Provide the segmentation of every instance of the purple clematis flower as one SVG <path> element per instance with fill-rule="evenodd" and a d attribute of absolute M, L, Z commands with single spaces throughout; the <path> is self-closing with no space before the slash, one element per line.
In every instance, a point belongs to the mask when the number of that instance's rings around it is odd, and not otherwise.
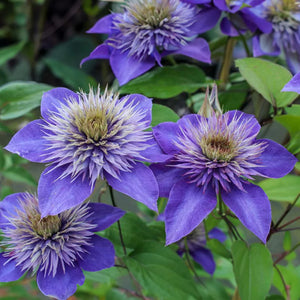
<path fill-rule="evenodd" d="M 282 91 L 291 92 L 295 92 L 299 94 L 300 94 L 300 72 L 299 72 L 286 84 L 282 90 Z"/>
<path fill-rule="evenodd" d="M 192 4 L 185 3 L 180 0 L 131 0 L 124 4 L 124 13 L 113 13 L 99 20 L 87 33 L 104 33 L 109 35 L 108 39 L 94 50 L 87 58 L 83 59 L 81 63 L 93 59 L 109 59 L 112 70 L 121 85 L 142 74 L 154 67 L 157 62 L 161 67 L 161 58 L 170 54 L 182 54 L 203 62 L 210 63 L 210 52 L 208 44 L 203 38 L 196 38 L 197 35 L 206 31 L 207 27 L 196 6 Z"/>
<path fill-rule="evenodd" d="M 254 56 L 268 55 L 277 56 L 283 51 L 289 68 L 294 74 L 300 71 L 300 3 L 296 0 L 266 0 L 264 3 L 256 8 L 258 14 L 272 24 L 272 30 L 270 34 L 261 33 L 253 38 L 253 48 Z"/>
<path fill-rule="evenodd" d="M 38 188 L 39 205 L 42 216 L 55 215 L 80 203 L 91 195 L 98 177 L 105 179 L 113 188 L 145 204 L 151 209 L 156 210 L 156 204 L 158 196 L 158 187 L 156 179 L 148 166 L 144 165 L 141 161 L 165 161 L 165 156 L 156 143 L 151 132 L 143 131 L 150 126 L 152 102 L 149 98 L 138 94 L 126 96 L 121 98 L 105 90 L 104 94 L 100 94 L 100 88 L 94 93 L 92 89 L 88 94 L 82 93 L 76 93 L 64 88 L 57 88 L 45 93 L 42 98 L 41 113 L 43 119 L 32 121 L 14 135 L 6 149 L 34 162 L 48 163 L 49 165 L 41 175 Z"/>
<path fill-rule="evenodd" d="M 255 139 L 261 127 L 254 116 L 238 111 L 230 111 L 224 114 L 214 114 L 208 118 L 195 114 L 186 115 L 176 123 L 170 122 L 162 123 L 153 128 L 154 136 L 161 147 L 166 154 L 172 155 L 171 159 L 163 163 L 150 165 L 158 180 L 160 196 L 169 198 L 165 211 L 166 235 L 166 243 L 170 244 L 179 240 L 193 231 L 216 206 L 218 194 L 224 202 L 246 227 L 265 243 L 270 228 L 271 218 L 271 209 L 269 201 L 263 189 L 247 181 L 257 175 L 265 177 L 278 178 L 284 176 L 292 170 L 297 159 L 282 146 L 273 141 L 266 139 Z"/>
<path fill-rule="evenodd" d="M 210 22 L 213 26 L 211 28 L 217 23 L 220 17 L 222 12 L 223 12 L 227 15 L 222 18 L 220 25 L 221 30 L 223 34 L 230 36 L 237 36 L 243 34 L 249 30 L 253 33 L 258 30 L 265 33 L 269 33 L 272 29 L 272 25 L 268 21 L 261 17 L 256 14 L 253 8 L 260 4 L 266 0 L 214 0 L 210 1 L 194 0 L 184 0 L 185 2 L 199 4 L 203 4 L 203 14 L 210 14 Z M 211 2 L 210 4 L 207 2 Z"/>
<path fill-rule="evenodd" d="M 3 233 L 1 244 L 5 251 L 0 254 L 0 282 L 8 282 L 17 280 L 26 272 L 36 273 L 38 286 L 43 294 L 62 300 L 66 299 L 75 293 L 77 286 L 84 284 L 84 275 L 82 270 L 93 272 L 112 267 L 114 263 L 114 247 L 110 241 L 95 234 L 95 232 L 105 229 L 121 218 L 126 212 L 108 205 L 97 203 L 82 204 L 57 215 L 42 218 L 38 206 L 38 201 L 36 197 L 28 193 L 19 193 L 7 196 L 0 204 L 0 227 Z"/>
<path fill-rule="evenodd" d="M 186 241 L 189 253 L 196 262 L 202 266 L 205 271 L 212 275 L 214 273 L 216 266 L 213 256 L 212 252 L 206 247 L 206 238 L 205 231 L 203 223 L 202 223 L 194 229 L 186 238 Z M 216 239 L 223 243 L 226 239 L 226 235 L 222 231 L 217 228 L 213 228 L 212 230 L 208 232 L 208 237 L 211 239 Z M 177 252 L 180 256 L 186 252 L 185 241 L 183 239 L 178 242 L 179 248 Z"/>

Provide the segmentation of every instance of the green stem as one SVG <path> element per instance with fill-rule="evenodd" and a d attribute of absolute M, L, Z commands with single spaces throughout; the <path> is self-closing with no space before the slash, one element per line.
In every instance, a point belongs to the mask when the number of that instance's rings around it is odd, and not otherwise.
<path fill-rule="evenodd" d="M 236 39 L 229 37 L 227 40 L 226 44 L 225 49 L 223 60 L 223 64 L 221 70 L 219 78 L 221 83 L 224 85 L 228 82 L 230 70 L 232 62 L 232 56 L 234 47 L 236 43 Z"/>
<path fill-rule="evenodd" d="M 274 267 L 278 273 L 283 284 L 285 292 L 286 292 L 287 300 L 290 300 L 290 296 L 289 287 L 286 283 L 284 278 L 281 272 L 277 266 L 275 264 Z"/>

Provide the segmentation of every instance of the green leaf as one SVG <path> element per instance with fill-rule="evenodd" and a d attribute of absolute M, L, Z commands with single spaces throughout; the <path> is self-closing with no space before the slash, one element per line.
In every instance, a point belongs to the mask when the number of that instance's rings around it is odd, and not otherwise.
<path fill-rule="evenodd" d="M 262 244 L 258 243 L 252 244 L 249 249 L 244 241 L 235 241 L 232 247 L 233 267 L 235 276 L 238 286 L 239 294 L 242 300 L 264 300 L 269 291 L 272 282 L 273 268 L 273 263 L 271 255 L 268 249 Z"/>
<path fill-rule="evenodd" d="M 153 104 L 152 109 L 152 121 L 151 126 L 153 127 L 163 122 L 176 122 L 179 118 L 179 116 L 171 109 L 166 106 L 158 104 Z"/>
<path fill-rule="evenodd" d="M 0 119 L 4 120 L 13 119 L 21 116 L 32 110 L 40 105 L 41 98 L 43 93 L 51 89 L 52 87 L 48 85 L 34 82 L 30 82 L 14 81 L 0 87 L 0 104 L 2 108 L 0 114 Z"/>
<path fill-rule="evenodd" d="M 0 49 L 0 65 L 4 64 L 5 63 L 9 60 L 13 58 L 21 51 L 25 44 L 25 41 L 22 41 L 18 43 L 13 45 L 1 48 Z"/>
<path fill-rule="evenodd" d="M 43 59 L 47 65 L 55 76 L 62 80 L 65 84 L 71 88 L 76 90 L 83 89 L 84 91 L 88 91 L 90 85 L 95 87 L 97 84 L 94 78 L 86 73 L 80 69 L 69 66 L 63 63 L 63 62 L 56 59 L 50 58 Z"/>
<path fill-rule="evenodd" d="M 274 106 L 283 107 L 293 102 L 298 96 L 298 94 L 293 92 L 281 92 L 281 90 L 288 81 L 292 78 L 292 74 L 285 68 L 281 66 L 263 59 L 253 58 L 245 58 L 243 59 L 239 59 L 235 61 L 238 68 L 243 76 L 252 87 L 259 93 L 269 102 Z"/>
<path fill-rule="evenodd" d="M 258 184 L 265 192 L 269 198 L 271 200 L 276 201 L 289 202 L 293 202 L 299 193 L 300 191 L 299 186 L 300 188 L 300 176 L 292 175 L 285 175 L 287 176 L 281 178 L 275 179 L 272 178 L 263 180 Z M 296 205 L 300 206 L 300 198 L 299 201 L 297 201 Z"/>
<path fill-rule="evenodd" d="M 181 65 L 172 66 L 160 67 L 153 70 L 139 77 L 134 79 L 125 85 L 121 87 L 120 94 L 139 93 L 149 97 L 153 97 L 163 99 L 170 98 L 178 95 L 184 92 L 192 93 L 201 87 L 205 81 L 205 73 L 199 68 L 195 66 L 186 64 L 179 64 Z"/>
<path fill-rule="evenodd" d="M 289 107 L 286 107 L 285 109 L 288 115 L 300 116 L 300 106 L 299 104 L 295 104 Z"/>
<path fill-rule="evenodd" d="M 180 257 L 170 249 L 161 245 L 156 242 L 144 242 L 128 257 L 124 258 L 129 269 L 142 287 L 147 291 L 147 294 L 157 297 L 161 300 L 201 299 L 201 297 L 197 290 L 195 283 L 188 269 Z"/>
<path fill-rule="evenodd" d="M 288 150 L 295 155 L 299 153 L 300 151 L 300 132 L 297 133 L 291 138 L 287 147 Z"/>
<path fill-rule="evenodd" d="M 228 259 L 231 259 L 231 255 L 230 251 L 226 248 L 224 244 L 222 244 L 219 240 L 215 239 L 211 239 L 207 241 L 207 246 L 212 252 L 221 256 Z"/>
<path fill-rule="evenodd" d="M 279 116 L 275 116 L 274 119 L 282 125 L 288 130 L 291 137 L 294 137 L 299 131 L 300 133 L 300 116 L 290 115 L 281 115 Z"/>
<path fill-rule="evenodd" d="M 0 173 L 1 174 L 6 178 L 13 181 L 18 182 L 24 183 L 33 186 L 37 187 L 37 182 L 33 177 L 28 171 L 21 167 L 17 167 L 13 166 L 15 167 L 11 167 L 5 170 L 1 170 Z"/>

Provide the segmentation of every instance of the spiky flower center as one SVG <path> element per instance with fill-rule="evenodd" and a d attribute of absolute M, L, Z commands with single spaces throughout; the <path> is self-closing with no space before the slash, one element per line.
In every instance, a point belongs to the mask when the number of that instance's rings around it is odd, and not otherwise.
<path fill-rule="evenodd" d="M 118 178 L 119 171 L 129 171 L 133 166 L 135 159 L 144 160 L 140 153 L 148 147 L 147 141 L 151 138 L 151 133 L 143 131 L 149 127 L 149 121 L 146 117 L 147 111 L 143 110 L 133 98 L 128 96 L 119 99 L 118 94 L 113 94 L 107 90 L 101 95 L 99 87 L 96 93 L 92 90 L 87 94 L 84 93 L 78 94 L 78 99 L 69 98 L 61 105 L 59 114 L 54 112 L 49 118 L 46 125 L 44 126 L 45 134 L 44 138 L 47 140 L 49 153 L 47 157 L 51 162 L 59 166 L 65 166 L 65 170 L 61 177 L 62 178 L 70 175 L 74 178 L 81 175 L 90 178 L 92 186 L 100 175 L 103 179 L 105 171 L 116 178 Z"/>
<path fill-rule="evenodd" d="M 38 199 L 33 195 L 27 193 L 25 199 L 20 199 L 19 206 L 15 208 L 16 214 L 5 216 L 11 226 L 3 230 L 4 238 L 1 244 L 5 249 L 4 255 L 10 259 L 7 261 L 14 260 L 19 267 L 24 271 L 30 271 L 34 273 L 39 270 L 47 274 L 52 273 L 54 277 L 59 266 L 64 270 L 66 265 L 73 266 L 77 259 L 81 258 L 83 254 L 87 252 L 86 247 L 91 245 L 92 230 L 97 226 L 88 221 L 92 213 L 86 204 L 81 205 L 63 212 L 58 215 L 42 218 L 38 206 Z"/>
<path fill-rule="evenodd" d="M 195 33 L 191 33 L 190 27 L 196 20 L 197 11 L 195 7 L 187 3 L 182 2 L 179 0 L 130 0 L 124 5 L 124 14 L 116 14 L 114 18 L 113 25 L 117 34 L 109 39 L 110 45 L 123 51 L 128 51 L 129 56 L 133 56 L 138 59 L 142 59 L 149 55 L 153 55 L 158 51 L 177 49 L 188 42 Z"/>

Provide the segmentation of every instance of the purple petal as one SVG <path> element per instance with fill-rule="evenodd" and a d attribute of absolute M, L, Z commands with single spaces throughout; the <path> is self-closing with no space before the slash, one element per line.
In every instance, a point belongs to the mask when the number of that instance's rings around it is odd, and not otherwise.
<path fill-rule="evenodd" d="M 151 57 L 150 56 L 143 60 L 139 60 L 133 57 L 128 55 L 128 52 L 122 52 L 118 49 L 114 49 L 111 54 L 110 59 L 110 63 L 112 70 L 119 82 L 120 86 L 135 78 L 144 73 L 150 69 L 155 66 L 155 58 Z"/>
<path fill-rule="evenodd" d="M 286 91 L 295 92 L 299 94 L 300 94 L 300 72 L 299 72 L 285 85 L 281 91 Z"/>
<path fill-rule="evenodd" d="M 4 229 L 8 227 L 14 227 L 7 219 L 6 217 L 9 217 L 17 215 L 16 210 L 21 208 L 20 207 L 20 201 L 24 201 L 26 197 L 26 193 L 15 193 L 5 197 L 0 203 L 0 229 Z"/>
<path fill-rule="evenodd" d="M 225 0 L 213 0 L 213 4 L 218 8 L 223 11 L 227 11 L 229 10 Z"/>
<path fill-rule="evenodd" d="M 37 276 L 37 283 L 39 288 L 44 295 L 62 300 L 65 300 L 76 292 L 77 284 L 82 285 L 84 282 L 85 277 L 81 269 L 77 266 L 72 267 L 65 264 L 65 272 L 63 272 L 61 265 L 57 271 L 56 275 L 53 278 L 52 274 L 48 275 L 44 275 L 44 272 L 38 271 Z"/>
<path fill-rule="evenodd" d="M 192 41 L 175 52 L 173 53 L 177 54 L 181 54 L 187 56 L 188 56 L 197 60 L 208 63 L 211 63 L 211 55 L 208 43 L 202 38 L 197 38 Z"/>
<path fill-rule="evenodd" d="M 58 179 L 64 171 L 64 167 L 59 167 L 54 169 L 53 166 L 51 166 L 45 169 L 41 175 L 38 186 L 38 191 L 39 207 L 41 214 L 42 219 L 48 215 L 57 215 L 63 211 L 73 207 L 81 203 L 90 196 L 93 190 L 88 179 L 82 179 L 82 176 L 77 177 L 75 180 L 68 176 L 62 179 Z"/>
<path fill-rule="evenodd" d="M 93 213 L 92 214 L 87 220 L 91 223 L 97 225 L 97 227 L 93 229 L 94 232 L 101 231 L 107 228 L 120 219 L 125 213 L 126 212 L 118 208 L 110 206 L 110 205 L 99 203 L 89 203 L 88 206 Z"/>
<path fill-rule="evenodd" d="M 0 252 L 0 282 L 9 282 L 18 280 L 24 273 L 25 271 L 22 272 L 16 265 L 14 260 L 12 260 L 7 263 L 9 257 L 4 257 L 2 252 L 1 254 Z"/>
<path fill-rule="evenodd" d="M 291 172 L 294 167 L 297 160 L 295 156 L 293 155 L 281 145 L 271 140 L 265 139 L 260 139 L 257 141 L 262 142 L 262 141 L 266 143 L 267 147 L 263 152 L 259 158 L 260 162 L 261 162 L 261 166 L 255 168 L 255 170 L 265 177 L 275 178 L 279 178 L 284 176 L 290 172 Z"/>
<path fill-rule="evenodd" d="M 226 239 L 227 238 L 225 234 L 221 230 L 217 228 L 213 228 L 212 230 L 208 232 L 208 234 L 209 238 L 214 239 L 216 239 L 220 241 L 220 242 L 224 242 Z"/>
<path fill-rule="evenodd" d="M 7 150 L 29 160 L 33 162 L 47 162 L 47 158 L 48 148 L 47 142 L 44 137 L 45 135 L 44 130 L 42 126 L 47 124 L 42 120 L 34 120 L 18 131 L 12 138 L 9 143 L 5 148 Z"/>
<path fill-rule="evenodd" d="M 145 113 L 145 117 L 140 121 L 142 121 L 146 122 L 146 126 L 150 126 L 151 125 L 152 115 L 152 99 L 149 98 L 140 94 L 131 94 L 120 99 L 119 101 L 121 102 L 125 98 L 127 99 L 126 104 L 126 106 L 131 105 L 135 106 L 137 111 L 140 111 Z"/>
<path fill-rule="evenodd" d="M 165 164 L 152 164 L 150 167 L 154 174 L 157 180 L 159 189 L 159 196 L 162 197 L 169 197 L 169 194 L 174 184 L 181 179 L 185 172 L 186 171 L 180 168 L 166 166 Z"/>
<path fill-rule="evenodd" d="M 195 4 L 207 4 L 211 2 L 211 0 L 182 0 L 183 2 Z"/>
<path fill-rule="evenodd" d="M 204 117 L 197 114 L 189 114 L 184 116 L 177 121 L 177 125 L 178 124 L 180 128 L 184 128 L 188 129 L 192 126 L 197 128 L 201 122 Z"/>
<path fill-rule="evenodd" d="M 174 154 L 178 152 L 179 150 L 177 146 L 175 144 L 176 141 L 178 141 L 178 135 L 180 134 L 180 130 L 178 126 L 178 124 L 171 122 L 166 122 L 162 123 L 157 125 L 158 126 L 153 127 L 153 134 L 160 147 L 162 148 L 165 153 L 170 154 Z"/>
<path fill-rule="evenodd" d="M 214 273 L 216 266 L 213 256 L 210 250 L 207 249 L 203 247 L 199 247 L 199 248 L 193 251 L 190 251 L 190 253 L 193 258 L 196 262 L 202 266 L 205 271 L 212 275 Z"/>
<path fill-rule="evenodd" d="M 249 128 L 251 127 L 252 129 L 248 136 L 246 137 L 254 136 L 252 137 L 256 137 L 259 132 L 261 128 L 261 127 L 254 115 L 245 113 L 240 111 L 235 110 L 233 111 L 229 111 L 224 114 L 224 117 L 226 114 L 226 118 L 228 115 L 228 124 L 230 124 L 233 119 L 238 119 L 239 121 L 239 123 L 246 122 L 247 122 Z"/>
<path fill-rule="evenodd" d="M 41 113 L 42 117 L 46 120 L 50 120 L 47 118 L 54 113 L 56 113 L 60 114 L 60 112 L 61 104 L 65 104 L 67 99 L 71 99 L 69 98 L 76 99 L 78 102 L 78 95 L 72 91 L 66 88 L 55 88 L 51 90 L 44 93 L 42 97 L 41 104 Z"/>
<path fill-rule="evenodd" d="M 297 48 L 297 52 L 293 52 L 289 50 L 283 49 L 286 51 L 284 51 L 286 59 L 287 65 L 290 71 L 294 74 L 298 73 L 300 70 L 300 53 L 299 48 Z"/>
<path fill-rule="evenodd" d="M 144 158 L 143 159 L 143 161 L 152 162 L 163 162 L 173 157 L 171 156 L 173 155 L 168 155 L 163 152 L 161 148 L 158 144 L 154 138 L 152 138 L 146 142 L 146 143 L 151 146 L 140 152 L 140 157 Z M 138 160 L 139 160 L 139 158 L 135 158 Z"/>
<path fill-rule="evenodd" d="M 132 171 L 120 171 L 118 180 L 107 173 L 105 176 L 109 184 L 116 190 L 127 195 L 136 200 L 144 204 L 154 211 L 157 211 L 158 185 L 154 175 L 150 168 L 141 163 L 136 162 L 131 170 Z"/>
<path fill-rule="evenodd" d="M 108 45 L 104 43 L 97 47 L 91 52 L 89 56 L 81 60 L 83 61 L 80 62 L 80 66 L 87 61 L 95 59 L 109 59 L 110 55 L 110 49 Z"/>
<path fill-rule="evenodd" d="M 171 190 L 168 203 L 165 210 L 166 228 L 166 245 L 176 242 L 187 235 L 197 227 L 209 213 L 213 210 L 217 203 L 215 191 L 209 188 L 204 192 L 202 187 L 198 187 L 194 184 L 189 184 L 184 180 L 180 180 L 175 184 Z"/>
<path fill-rule="evenodd" d="M 112 23 L 114 15 L 115 14 L 109 14 L 97 21 L 95 25 L 90 29 L 87 32 L 87 33 L 110 34 L 112 33 Z"/>
<path fill-rule="evenodd" d="M 256 15 L 248 8 L 244 8 L 240 13 L 241 17 L 242 15 L 243 20 L 249 29 L 253 32 L 257 30 L 258 29 L 264 33 L 271 33 L 273 29 L 273 27 L 271 23 L 265 19 L 260 17 Z"/>
<path fill-rule="evenodd" d="M 108 240 L 97 235 L 94 235 L 91 239 L 92 246 L 86 247 L 85 248 L 87 251 L 79 262 L 80 267 L 86 271 L 94 272 L 97 271 L 114 266 L 114 259 L 115 253 L 113 244 Z"/>
<path fill-rule="evenodd" d="M 228 35 L 229 36 L 234 37 L 239 35 L 239 33 L 227 17 L 224 17 L 221 22 L 220 25 L 221 31 L 224 35 Z"/>
<path fill-rule="evenodd" d="M 227 193 L 221 189 L 221 195 L 224 202 L 232 211 L 238 218 L 246 228 L 247 228 L 252 232 L 260 239 L 266 244 L 266 239 L 270 230 L 271 220 L 271 209 L 270 202 L 267 196 L 263 190 L 259 187 L 250 183 L 244 185 L 246 192 L 239 190 L 235 185 L 231 184 L 231 191 Z"/>
<path fill-rule="evenodd" d="M 214 27 L 217 23 L 221 15 L 221 11 L 218 9 L 214 7 L 204 7 L 197 15 L 197 19 L 195 23 L 189 29 L 199 34 L 206 32 Z"/>
<path fill-rule="evenodd" d="M 273 34 L 262 34 L 259 36 L 254 36 L 252 40 L 253 52 L 253 56 L 255 57 L 264 55 L 277 56 L 280 54 L 280 48 L 276 42 L 275 42 Z"/>

